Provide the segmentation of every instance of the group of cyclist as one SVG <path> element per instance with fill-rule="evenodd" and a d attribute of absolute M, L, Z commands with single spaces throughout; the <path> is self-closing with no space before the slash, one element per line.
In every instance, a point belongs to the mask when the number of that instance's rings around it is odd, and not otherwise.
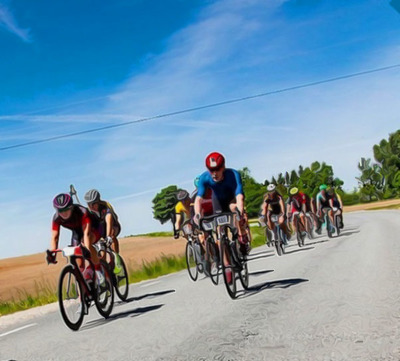
<path fill-rule="evenodd" d="M 237 231 L 236 235 L 240 252 L 245 256 L 251 251 L 251 237 L 245 205 L 245 199 L 241 177 L 239 171 L 225 167 L 225 158 L 221 153 L 213 152 L 208 154 L 205 160 L 206 171 L 194 179 L 195 189 L 191 196 L 186 190 L 178 190 L 173 222 L 174 228 L 174 237 L 178 238 L 183 223 L 188 221 L 191 225 L 199 230 L 200 220 L 204 217 L 224 212 L 236 212 L 238 216 L 234 218 Z M 119 243 L 117 237 L 121 230 L 117 215 L 110 203 L 101 199 L 100 194 L 96 189 L 90 189 L 84 197 L 88 207 L 73 203 L 72 195 L 68 193 L 58 194 L 53 200 L 53 205 L 55 212 L 52 223 L 52 233 L 50 245 L 50 251 L 47 255 L 47 263 L 56 263 L 56 250 L 58 246 L 61 226 L 72 231 L 71 245 L 83 245 L 89 252 L 100 284 L 104 283 L 104 276 L 101 271 L 100 260 L 93 245 L 102 238 L 110 245 L 115 252 L 119 254 Z M 335 214 L 340 217 L 340 227 L 343 227 L 342 213 L 343 205 L 341 200 L 332 187 L 322 184 L 315 200 L 294 187 L 289 190 L 289 197 L 286 202 L 274 184 L 269 184 L 261 206 L 261 216 L 270 230 L 274 229 L 274 222 L 270 219 L 274 215 L 278 217 L 278 222 L 285 235 L 285 244 L 290 240 L 292 228 L 296 233 L 297 222 L 293 221 L 296 217 L 305 226 L 305 214 L 311 214 L 316 228 L 316 232 L 320 234 L 323 217 L 327 214 L 333 224 Z M 79 267 L 87 279 L 92 279 L 91 269 L 80 262 Z M 206 235 L 200 230 L 198 236 L 204 251 Z M 115 273 L 120 271 L 119 258 L 116 256 Z"/>
<path fill-rule="evenodd" d="M 288 198 L 285 203 L 282 195 L 277 190 L 276 185 L 270 183 L 267 187 L 267 193 L 264 198 L 261 213 L 261 218 L 266 220 L 266 224 L 270 230 L 273 230 L 275 224 L 270 220 L 273 215 L 278 216 L 278 222 L 285 235 L 284 243 L 287 245 L 288 240 L 290 240 L 291 234 L 290 227 L 296 234 L 299 223 L 305 231 L 307 229 L 306 216 L 310 216 L 313 224 L 317 233 L 320 234 L 325 214 L 327 214 L 332 224 L 334 224 L 334 217 L 338 216 L 340 220 L 340 228 L 343 228 L 343 215 L 342 217 L 343 204 L 339 194 L 336 193 L 333 187 L 329 187 L 325 184 L 320 185 L 319 192 L 314 199 L 302 192 L 296 187 L 290 188 Z"/>
<path fill-rule="evenodd" d="M 93 245 L 102 238 L 118 254 L 119 250 L 119 243 L 117 237 L 121 231 L 121 227 L 119 222 L 118 217 L 110 203 L 101 199 L 100 193 L 95 189 L 91 189 L 85 194 L 84 198 L 87 203 L 87 208 L 79 204 L 74 204 L 71 193 L 59 193 L 53 200 L 53 205 L 55 212 L 52 222 L 52 233 L 49 252 L 46 257 L 48 263 L 57 263 L 56 258 L 61 226 L 72 231 L 71 244 L 73 246 L 83 245 L 84 249 L 88 250 L 95 269 L 95 274 L 100 285 L 103 285 L 105 281 L 104 275 L 101 270 L 100 261 L 96 250 Z M 91 280 L 93 276 L 93 271 L 91 267 L 86 267 L 82 260 L 78 259 L 78 265 L 86 280 Z M 118 274 L 121 270 L 121 266 L 118 255 L 115 262 L 115 267 L 113 271 Z"/>
<path fill-rule="evenodd" d="M 191 196 L 184 190 L 178 190 L 177 195 L 177 203 L 175 207 L 174 237 L 178 239 L 181 226 L 187 220 L 194 226 L 198 226 L 202 217 L 218 213 L 238 210 L 241 220 L 237 222 L 238 238 L 241 252 L 247 255 L 251 248 L 251 236 L 249 231 L 247 215 L 245 209 L 245 199 L 241 177 L 238 171 L 225 167 L 225 158 L 221 153 L 213 152 L 208 155 L 205 160 L 207 171 L 196 177 L 194 182 L 195 190 Z M 287 244 L 291 237 L 292 231 L 295 233 L 299 224 L 306 229 L 306 215 L 310 216 L 316 231 L 319 235 L 326 213 L 334 225 L 334 215 L 340 218 L 340 228 L 343 227 L 342 209 L 343 205 L 340 197 L 335 191 L 333 187 L 329 187 L 325 184 L 320 185 L 319 192 L 314 199 L 295 187 L 289 188 L 289 196 L 287 200 L 279 193 L 275 184 L 269 184 L 261 206 L 261 217 L 271 231 L 276 227 L 271 217 L 277 215 L 277 220 L 285 236 L 284 243 Z M 199 238 L 204 249 L 204 233 L 199 232 Z"/>

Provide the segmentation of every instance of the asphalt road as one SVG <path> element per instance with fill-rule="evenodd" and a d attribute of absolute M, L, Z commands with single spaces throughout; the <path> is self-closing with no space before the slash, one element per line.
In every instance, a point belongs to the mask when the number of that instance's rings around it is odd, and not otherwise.
<path fill-rule="evenodd" d="M 216 287 L 209 280 L 201 278 L 196 282 L 190 281 L 186 271 L 131 286 L 129 303 L 116 303 L 111 318 L 103 320 L 93 306 L 79 332 L 72 332 L 64 326 L 56 304 L 0 318 L 0 360 L 86 360 L 340 360 L 400 360 L 400 212 L 396 211 L 346 213 L 345 226 L 340 237 L 330 239 L 324 234 L 311 241 L 307 239 L 304 249 L 292 243 L 283 257 L 276 256 L 273 249 L 265 247 L 254 248 L 250 255 L 250 290 L 241 293 L 236 301 L 230 299 L 222 282 Z"/>

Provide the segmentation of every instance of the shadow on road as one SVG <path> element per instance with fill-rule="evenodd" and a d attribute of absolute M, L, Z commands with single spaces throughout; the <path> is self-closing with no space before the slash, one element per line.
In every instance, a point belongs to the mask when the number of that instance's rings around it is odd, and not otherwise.
<path fill-rule="evenodd" d="M 131 297 L 126 300 L 126 302 L 118 301 L 120 302 L 114 302 L 117 304 L 122 304 L 141 300 L 147 298 L 153 298 L 167 294 L 176 292 L 176 291 L 171 289 L 171 290 L 162 291 L 153 293 L 151 293 L 135 297 Z"/>
<path fill-rule="evenodd" d="M 315 248 L 316 247 L 305 247 L 303 248 L 298 248 L 290 251 L 286 251 L 285 249 L 285 254 L 291 254 L 304 251 L 311 250 Z M 308 246 L 311 244 L 306 244 L 306 246 Z"/>
<path fill-rule="evenodd" d="M 273 257 L 274 255 L 274 251 L 272 250 L 268 250 L 270 251 L 265 251 L 254 253 L 250 253 L 250 255 L 248 257 L 248 261 L 252 261 L 258 259 L 266 258 L 269 257 Z"/>
<path fill-rule="evenodd" d="M 136 317 L 146 313 L 149 312 L 157 310 L 164 306 L 164 304 L 158 304 L 160 305 L 156 305 L 145 307 L 141 307 L 131 310 L 117 313 L 110 315 L 110 317 L 106 319 L 102 318 L 87 322 L 81 329 L 82 331 L 98 327 L 122 318 L 131 317 Z"/>
<path fill-rule="evenodd" d="M 258 271 L 249 273 L 249 276 L 257 276 L 265 274 L 272 272 L 274 272 L 274 270 L 264 270 L 262 271 Z"/>
<path fill-rule="evenodd" d="M 262 283 L 257 285 L 253 286 L 250 287 L 246 290 L 241 291 L 241 294 L 238 295 L 238 298 L 244 298 L 249 297 L 258 293 L 264 290 L 269 289 L 281 288 L 284 289 L 297 285 L 304 282 L 308 282 L 310 280 L 306 279 L 298 278 L 294 278 L 292 279 L 285 279 L 281 280 Z"/>

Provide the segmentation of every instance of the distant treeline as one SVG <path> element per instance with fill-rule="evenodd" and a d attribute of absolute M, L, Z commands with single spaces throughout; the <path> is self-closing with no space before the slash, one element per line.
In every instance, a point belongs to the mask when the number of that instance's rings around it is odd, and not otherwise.
<path fill-rule="evenodd" d="M 342 188 L 344 182 L 335 176 L 332 167 L 324 162 L 314 162 L 308 167 L 299 166 L 298 170 L 287 171 L 279 173 L 277 177 L 273 176 L 270 180 L 266 179 L 263 183 L 259 183 L 252 177 L 249 169 L 245 167 L 239 171 L 242 177 L 243 184 L 246 201 L 246 208 L 250 217 L 257 217 L 266 191 L 266 186 L 271 183 L 276 184 L 278 191 L 287 199 L 289 188 L 296 187 L 313 198 L 319 191 L 319 185 L 324 184 L 334 187 L 341 197 L 344 205 L 351 205 L 385 199 L 396 198 L 400 196 L 400 129 L 395 132 L 389 135 L 389 139 L 383 139 L 380 143 L 373 146 L 375 162 L 370 159 L 361 158 L 358 167 L 361 174 L 357 177 L 358 187 L 351 192 L 345 192 Z M 163 223 L 168 221 L 176 203 L 175 195 L 178 189 L 176 185 L 171 185 L 158 192 L 153 200 L 153 217 Z"/>

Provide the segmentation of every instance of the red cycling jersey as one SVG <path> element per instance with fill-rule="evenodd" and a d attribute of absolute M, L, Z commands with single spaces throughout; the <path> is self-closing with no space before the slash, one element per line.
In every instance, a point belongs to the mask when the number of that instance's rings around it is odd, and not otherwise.
<path fill-rule="evenodd" d="M 69 229 L 77 236 L 79 241 L 83 238 L 83 229 L 85 225 L 91 225 L 91 219 L 89 215 L 88 210 L 84 207 L 77 205 L 73 205 L 71 216 L 67 219 L 63 219 L 57 212 L 53 217 L 52 226 L 52 231 L 59 231 L 61 225 L 65 228 Z"/>

